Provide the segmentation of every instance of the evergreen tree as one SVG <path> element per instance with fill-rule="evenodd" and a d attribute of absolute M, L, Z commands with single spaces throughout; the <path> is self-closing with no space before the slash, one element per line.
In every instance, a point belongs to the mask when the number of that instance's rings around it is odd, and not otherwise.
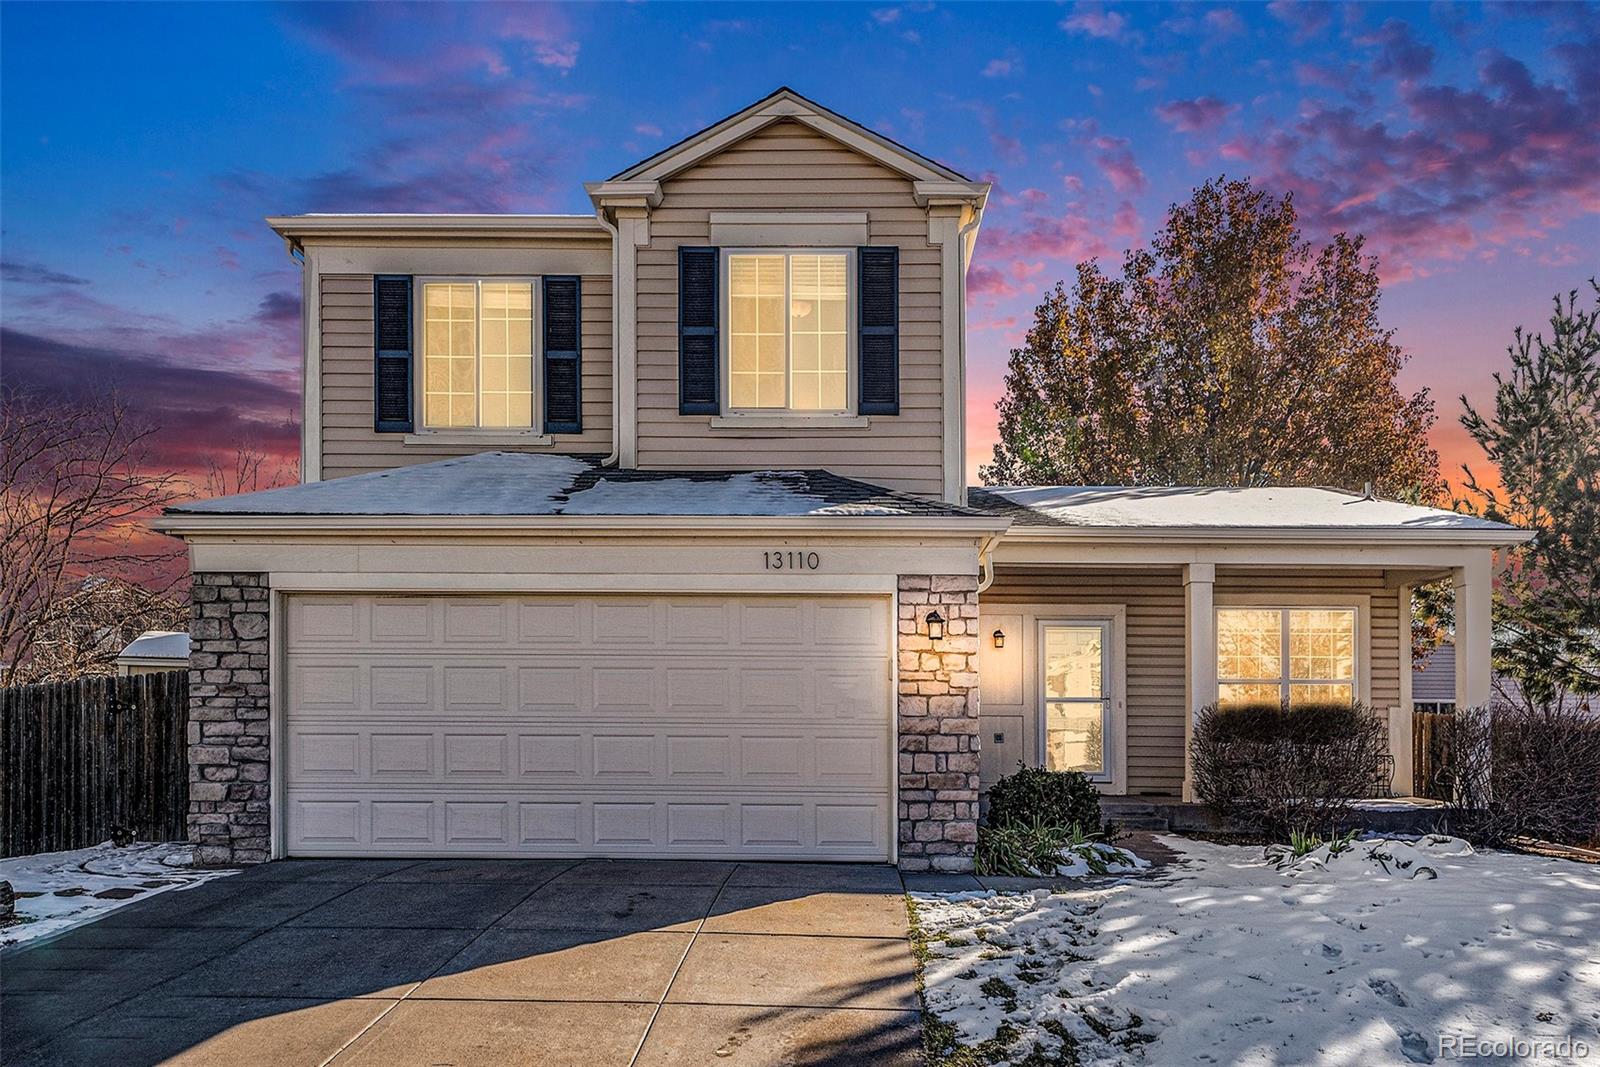
<path fill-rule="evenodd" d="M 1495 669 L 1515 679 L 1531 702 L 1544 705 L 1565 693 L 1600 694 L 1600 285 L 1590 280 L 1596 304 L 1586 310 L 1579 306 L 1577 290 L 1555 299 L 1548 342 L 1541 332 L 1528 337 L 1519 326 L 1508 349 L 1512 368 L 1507 376 L 1496 372 L 1493 410 L 1485 416 L 1465 400 L 1462 423 L 1498 470 L 1500 486 L 1482 483 L 1467 469 L 1467 507 L 1486 517 L 1536 530 L 1536 539 L 1514 553 L 1496 591 Z"/>

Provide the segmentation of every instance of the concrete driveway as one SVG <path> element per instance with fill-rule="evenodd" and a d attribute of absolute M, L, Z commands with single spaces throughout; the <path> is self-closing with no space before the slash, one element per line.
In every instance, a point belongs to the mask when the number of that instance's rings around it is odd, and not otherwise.
<path fill-rule="evenodd" d="M 288 861 L 128 905 L 53 942 L 0 955 L 0 1054 L 6 1063 L 447 1064 L 629 1065 L 910 1064 L 920 1062 L 920 1034 L 901 877 L 888 866 L 650 861 Z"/>

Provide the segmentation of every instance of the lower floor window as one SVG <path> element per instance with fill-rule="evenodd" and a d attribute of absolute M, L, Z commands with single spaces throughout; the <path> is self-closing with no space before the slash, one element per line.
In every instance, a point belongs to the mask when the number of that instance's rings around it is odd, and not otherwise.
<path fill-rule="evenodd" d="M 1106 740 L 1110 730 L 1110 696 L 1107 686 L 1110 645 L 1109 624 L 1102 622 L 1045 624 L 1042 629 L 1041 654 L 1043 677 L 1043 737 L 1044 765 L 1048 770 L 1081 771 L 1095 778 L 1109 775 Z"/>
<path fill-rule="evenodd" d="M 1350 608 L 1223 608 L 1217 611 L 1217 668 L 1220 704 L 1285 703 L 1292 705 L 1352 701 L 1355 696 L 1356 612 Z"/>

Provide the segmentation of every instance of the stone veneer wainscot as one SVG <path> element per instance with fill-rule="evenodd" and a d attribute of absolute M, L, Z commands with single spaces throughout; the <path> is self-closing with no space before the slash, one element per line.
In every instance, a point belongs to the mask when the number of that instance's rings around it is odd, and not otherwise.
<path fill-rule="evenodd" d="M 193 574 L 190 634 L 191 638 L 188 730 L 189 782 L 188 833 L 200 865 L 231 865 L 264 862 L 270 858 L 270 805 L 269 592 L 264 574 L 210 572 Z"/>
<path fill-rule="evenodd" d="M 899 763 L 899 866 L 905 870 L 972 871 L 975 857 L 979 800 L 979 753 L 978 594 L 976 577 L 953 575 L 903 575 L 899 577 L 899 606 L 897 619 Z M 936 609 L 946 621 L 946 636 L 937 642 L 927 637 L 926 615 Z"/>

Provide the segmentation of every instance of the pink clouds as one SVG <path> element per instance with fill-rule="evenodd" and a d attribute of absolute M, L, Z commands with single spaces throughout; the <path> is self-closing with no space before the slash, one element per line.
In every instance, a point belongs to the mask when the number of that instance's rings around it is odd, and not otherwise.
<path fill-rule="evenodd" d="M 1102 135 L 1091 138 L 1089 144 L 1093 151 L 1092 160 L 1117 193 L 1142 193 L 1148 187 L 1148 180 L 1132 153 L 1129 140 L 1125 138 Z"/>
<path fill-rule="evenodd" d="M 1428 262 L 1494 252 L 1532 228 L 1548 229 L 1600 208 L 1600 81 L 1586 72 L 1600 61 L 1600 46 L 1569 46 L 1563 58 L 1573 70 L 1572 87 L 1538 81 L 1522 62 L 1497 51 L 1484 54 L 1475 87 L 1419 83 L 1408 78 L 1432 64 L 1409 50 L 1410 35 L 1388 24 L 1371 39 L 1380 52 L 1374 63 L 1401 78 L 1397 90 L 1403 121 L 1378 118 L 1349 106 L 1329 107 L 1307 100 L 1293 122 L 1262 125 L 1256 133 L 1238 136 L 1217 147 L 1219 157 L 1246 163 L 1253 174 L 1272 187 L 1293 191 L 1303 218 L 1314 233 L 1363 232 L 1383 260 L 1386 279 L 1400 280 L 1428 272 Z"/>
<path fill-rule="evenodd" d="M 1159 118 L 1179 132 L 1187 133 L 1211 131 L 1221 125 L 1239 107 L 1213 96 L 1202 96 L 1191 99 L 1170 101 L 1157 107 L 1156 112 Z"/>
<path fill-rule="evenodd" d="M 1077 3 L 1072 13 L 1059 23 L 1060 27 L 1068 32 L 1102 40 L 1123 41 L 1135 41 L 1139 36 L 1132 31 L 1127 17 L 1118 11 L 1107 11 L 1098 4 L 1088 3 Z"/>

